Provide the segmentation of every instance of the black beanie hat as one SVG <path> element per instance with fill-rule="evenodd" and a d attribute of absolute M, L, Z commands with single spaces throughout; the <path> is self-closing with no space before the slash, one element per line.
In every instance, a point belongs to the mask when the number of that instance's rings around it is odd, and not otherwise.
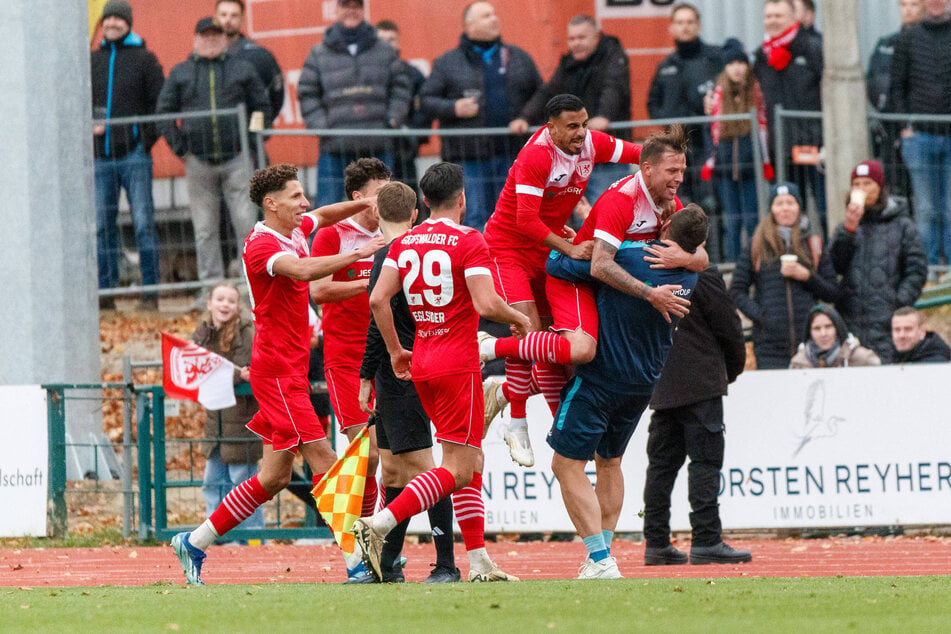
<path fill-rule="evenodd" d="M 132 6 L 125 0 L 109 0 L 104 7 L 100 21 L 108 17 L 117 17 L 125 21 L 131 29 L 132 23 Z"/>
<path fill-rule="evenodd" d="M 744 50 L 742 42 L 735 38 L 730 38 L 725 41 L 721 51 L 721 56 L 724 66 L 736 61 L 741 61 L 749 65 L 749 59 Z"/>

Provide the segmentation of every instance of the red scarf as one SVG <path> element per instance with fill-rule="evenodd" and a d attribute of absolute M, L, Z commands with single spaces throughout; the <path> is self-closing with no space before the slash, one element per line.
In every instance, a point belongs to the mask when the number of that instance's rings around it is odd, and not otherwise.
<path fill-rule="evenodd" d="M 800 24 L 797 22 L 777 36 L 764 42 L 762 49 L 766 57 L 768 65 L 777 71 L 782 71 L 788 66 L 792 58 L 792 56 L 788 49 L 788 47 L 798 34 Z"/>

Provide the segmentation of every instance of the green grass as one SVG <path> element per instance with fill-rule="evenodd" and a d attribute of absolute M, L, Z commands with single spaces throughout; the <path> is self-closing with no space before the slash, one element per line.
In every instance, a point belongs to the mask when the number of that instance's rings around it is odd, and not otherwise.
<path fill-rule="evenodd" d="M 147 632 L 170 631 L 235 632 L 415 632 L 493 632 L 499 634 L 550 631 L 591 633 L 605 631 L 745 632 L 825 632 L 858 631 L 945 632 L 951 625 L 951 577 L 841 577 L 823 578 L 630 579 L 615 581 L 534 581 L 511 584 L 485 584 L 350 586 L 328 584 L 207 586 L 198 589 L 166 584 L 135 587 L 0 589 L 0 631 L 85 632 Z"/>

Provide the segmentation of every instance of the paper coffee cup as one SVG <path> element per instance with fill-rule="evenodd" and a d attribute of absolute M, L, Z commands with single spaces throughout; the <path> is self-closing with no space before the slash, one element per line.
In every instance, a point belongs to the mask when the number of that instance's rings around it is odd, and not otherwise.
<path fill-rule="evenodd" d="M 264 122 L 263 113 L 259 111 L 254 111 L 251 116 L 248 128 L 249 131 L 254 132 L 258 132 L 264 130 Z"/>
<path fill-rule="evenodd" d="M 791 254 L 784 254 L 780 256 L 781 263 L 794 263 L 798 261 L 798 256 Z"/>
<path fill-rule="evenodd" d="M 866 192 L 862 190 L 856 189 L 852 189 L 850 196 L 850 203 L 860 205 L 858 206 L 864 207 L 866 199 Z"/>

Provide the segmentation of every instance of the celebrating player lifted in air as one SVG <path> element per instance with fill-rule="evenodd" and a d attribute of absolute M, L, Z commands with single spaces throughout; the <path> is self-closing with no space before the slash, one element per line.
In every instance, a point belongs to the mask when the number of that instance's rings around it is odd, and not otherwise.
<path fill-rule="evenodd" d="M 179 533 L 172 538 L 172 546 L 182 566 L 188 585 L 203 585 L 200 575 L 206 549 L 218 538 L 238 525 L 290 483 L 295 455 L 299 450 L 311 467 L 315 485 L 337 458 L 310 402 L 307 370 L 309 357 L 308 282 L 327 275 L 371 255 L 385 244 L 382 237 L 374 238 L 357 250 L 325 257 L 308 257 L 307 237 L 316 227 L 327 226 L 352 215 L 372 209 L 375 199 L 365 199 L 331 205 L 306 213 L 309 206 L 294 165 L 278 164 L 255 172 L 250 184 L 250 199 L 264 210 L 264 221 L 258 223 L 246 239 L 243 258 L 256 324 L 249 380 L 260 409 L 246 426 L 263 439 L 264 449 L 260 472 L 234 488 L 205 522 L 192 532 Z"/>
<path fill-rule="evenodd" d="M 582 196 L 595 163 L 637 163 L 642 148 L 601 132 L 587 130 L 588 114 L 582 101 L 574 95 L 562 94 L 554 97 L 545 105 L 547 125 L 536 132 L 520 152 L 509 173 L 495 210 L 486 226 L 485 236 L 494 269 L 496 288 L 505 301 L 530 318 L 532 331 L 539 331 L 550 322 L 551 313 L 545 292 L 545 262 L 549 252 L 554 250 L 577 259 L 590 260 L 593 243 L 589 240 L 575 244 L 568 241 L 574 233 L 564 226 Z M 528 467 L 534 463 L 527 432 L 526 407 L 532 370 L 531 361 L 507 358 L 505 396 L 512 405 L 510 425 L 505 429 L 504 437 L 516 462 Z M 542 332 L 529 336 L 525 346 L 535 361 L 563 364 L 572 361 L 570 345 L 554 333 Z M 569 332 L 569 341 L 577 335 Z"/>
<path fill-rule="evenodd" d="M 432 217 L 392 243 L 381 274 L 370 297 L 371 310 L 391 358 L 396 377 L 414 380 L 420 400 L 435 425 L 436 439 L 442 443 L 442 465 L 417 475 L 394 500 L 374 516 L 357 519 L 352 528 L 367 566 L 377 579 L 382 579 L 381 552 L 384 539 L 401 521 L 431 507 L 439 500 L 451 494 L 470 563 L 470 581 L 503 581 L 516 579 L 502 571 L 489 559 L 484 546 L 484 507 L 481 494 L 482 451 L 484 417 L 479 354 L 476 339 L 479 315 L 511 326 L 515 336 L 524 336 L 530 325 L 529 318 L 506 304 L 494 291 L 488 248 L 480 232 L 460 225 L 466 211 L 462 167 L 449 163 L 440 163 L 429 168 L 419 182 Z M 394 324 L 390 298 L 402 288 L 416 324 L 416 336 L 412 353 L 401 346 Z"/>

